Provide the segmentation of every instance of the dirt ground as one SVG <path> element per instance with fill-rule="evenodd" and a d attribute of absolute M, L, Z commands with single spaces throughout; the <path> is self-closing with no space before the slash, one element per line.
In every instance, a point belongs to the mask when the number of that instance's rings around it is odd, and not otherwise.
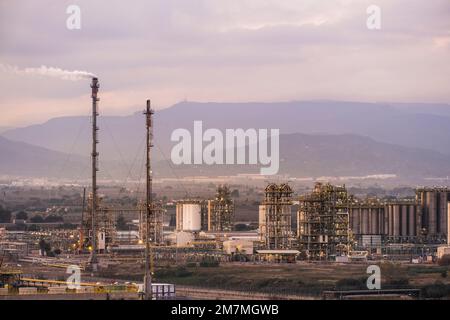
<path fill-rule="evenodd" d="M 179 285 L 230 290 L 238 290 L 267 293 L 320 295 L 324 290 L 350 290 L 365 289 L 367 279 L 370 275 L 367 271 L 368 263 L 354 264 L 316 263 L 299 262 L 295 264 L 282 264 L 224 263 L 217 267 L 183 266 L 157 266 L 155 270 L 154 281 L 158 282 L 173 283 Z M 382 289 L 393 288 L 397 289 L 410 288 L 422 289 L 427 286 L 438 284 L 450 287 L 450 277 L 446 276 L 450 268 L 445 266 L 402 264 L 389 262 L 377 263 L 370 264 L 380 265 Z M 141 282 L 143 271 L 140 265 L 123 263 L 101 271 L 95 278 L 103 278 L 108 282 L 115 280 Z M 24 275 L 42 279 L 66 280 L 67 276 L 64 269 L 25 264 L 20 267 Z M 84 273 L 83 277 L 88 283 L 92 279 L 88 273 Z"/>

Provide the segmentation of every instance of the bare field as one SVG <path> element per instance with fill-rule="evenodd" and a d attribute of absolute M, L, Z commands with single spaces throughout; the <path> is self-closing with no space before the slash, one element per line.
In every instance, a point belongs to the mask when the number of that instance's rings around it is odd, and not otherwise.
<path fill-rule="evenodd" d="M 366 282 L 369 275 L 366 271 L 369 264 L 347 264 L 299 262 L 295 264 L 267 264 L 233 263 L 222 264 L 218 267 L 182 266 L 167 265 L 155 267 L 154 282 L 161 282 L 174 283 L 178 285 L 205 288 L 279 294 L 295 294 L 315 296 L 320 296 L 323 290 L 351 290 L 366 289 Z M 441 296 L 445 297 L 450 286 L 450 277 L 446 277 L 450 267 L 433 265 L 418 265 L 383 262 L 374 264 L 379 265 L 381 269 L 382 289 L 402 289 L 415 288 L 425 290 L 429 287 L 441 286 L 439 290 L 443 290 Z M 103 278 L 107 282 L 116 280 L 142 282 L 143 269 L 140 265 L 123 263 L 101 271 L 96 277 Z M 64 280 L 66 276 L 65 270 L 54 268 L 24 265 L 21 270 L 26 274 L 38 278 Z M 84 272 L 83 279 L 88 282 L 91 276 Z"/>
<path fill-rule="evenodd" d="M 288 294 L 296 294 L 318 296 L 325 290 L 350 290 L 367 289 L 366 282 L 369 275 L 366 271 L 369 264 L 356 264 L 314 263 L 300 262 L 292 265 L 268 264 L 234 263 L 223 264 L 217 267 L 181 266 L 172 266 L 157 267 L 155 273 L 155 282 L 168 282 L 186 286 L 267 293 Z M 372 263 L 379 265 L 381 269 L 382 289 L 401 289 L 416 288 L 421 289 L 438 284 L 450 287 L 450 278 L 446 276 L 449 268 L 435 265 L 418 265 L 384 262 L 382 263 Z M 142 272 L 138 266 L 127 266 L 122 264 L 105 272 L 104 276 L 108 278 L 117 278 L 139 280 Z"/>

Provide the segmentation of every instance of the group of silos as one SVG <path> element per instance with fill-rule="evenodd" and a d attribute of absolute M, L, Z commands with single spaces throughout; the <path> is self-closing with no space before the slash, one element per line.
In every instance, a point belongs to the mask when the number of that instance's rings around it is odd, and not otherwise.
<path fill-rule="evenodd" d="M 356 236 L 363 235 L 381 235 L 394 238 L 415 239 L 420 238 L 432 243 L 441 243 L 446 241 L 448 233 L 449 225 L 450 189 L 445 187 L 434 187 L 432 188 L 420 188 L 416 189 L 416 196 L 415 200 L 397 200 L 384 202 L 380 201 L 367 201 L 359 203 L 353 203 L 350 209 L 350 226 L 353 232 Z"/>

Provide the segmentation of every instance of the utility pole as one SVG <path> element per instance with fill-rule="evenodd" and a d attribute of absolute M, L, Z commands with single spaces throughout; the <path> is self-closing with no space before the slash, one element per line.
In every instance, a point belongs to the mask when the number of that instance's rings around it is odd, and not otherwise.
<path fill-rule="evenodd" d="M 97 235 L 96 228 L 97 196 L 97 177 L 98 165 L 97 167 L 99 153 L 97 151 L 97 143 L 98 145 L 97 133 L 99 129 L 97 126 L 97 115 L 98 117 L 97 103 L 99 100 L 97 97 L 99 87 L 98 78 L 93 78 L 91 83 L 92 93 L 92 154 L 91 152 L 92 160 L 92 203 L 91 210 L 92 226 L 91 230 L 92 234 L 92 248 L 90 260 L 90 264 L 93 272 L 97 271 L 97 262 L 96 251 L 97 249 L 96 240 Z"/>
<path fill-rule="evenodd" d="M 155 239 L 151 239 L 150 225 L 153 218 L 152 184 L 151 169 L 151 164 L 150 151 L 152 146 L 152 116 L 154 113 L 151 107 L 150 100 L 147 100 L 146 112 L 143 113 L 146 115 L 146 135 L 147 133 L 146 141 L 147 139 L 146 148 L 146 215 L 145 222 L 146 226 L 145 235 L 145 265 L 144 288 L 144 300 L 152 300 L 152 285 L 151 262 L 151 251 L 150 242 Z"/>

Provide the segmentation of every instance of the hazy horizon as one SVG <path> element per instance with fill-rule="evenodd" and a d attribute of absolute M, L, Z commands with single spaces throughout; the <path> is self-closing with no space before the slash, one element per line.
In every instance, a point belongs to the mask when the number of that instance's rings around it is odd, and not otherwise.
<path fill-rule="evenodd" d="M 347 100 L 345 101 L 321 99 L 311 99 L 309 100 L 272 101 L 231 101 L 227 102 L 221 101 L 206 101 L 184 100 L 176 102 L 171 105 L 158 108 L 157 110 L 161 111 L 167 109 L 169 109 L 181 103 L 206 104 L 220 104 L 224 103 L 231 104 L 252 104 L 259 103 L 263 104 L 280 103 L 298 103 L 313 102 L 311 103 L 320 102 L 353 103 L 380 105 L 394 105 L 394 107 L 398 107 L 398 105 L 404 104 L 425 105 L 435 105 L 445 107 L 450 107 L 450 103 L 439 103 L 417 102 L 393 102 L 377 101 L 373 102 L 365 101 L 351 101 Z M 37 119 L 33 121 L 19 123 L 15 126 L 8 123 L 2 124 L 0 121 L 0 135 L 7 130 L 23 128 L 30 126 L 43 124 L 54 119 L 69 117 L 90 117 L 92 110 L 87 110 L 83 113 L 78 113 L 59 115 L 49 115 L 47 118 Z M 118 111 L 103 109 L 100 116 L 115 117 L 126 117 L 141 113 L 144 107 L 140 106 L 135 106 L 133 107 L 129 107 L 123 110 Z"/>

